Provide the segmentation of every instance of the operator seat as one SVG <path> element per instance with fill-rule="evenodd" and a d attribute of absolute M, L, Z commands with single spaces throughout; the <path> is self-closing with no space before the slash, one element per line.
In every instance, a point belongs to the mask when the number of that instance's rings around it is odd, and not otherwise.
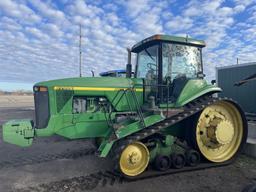
<path fill-rule="evenodd" d="M 188 81 L 188 80 L 185 74 L 181 74 L 177 76 L 172 82 L 170 86 L 170 93 L 169 91 L 170 95 L 169 94 L 170 98 L 171 103 L 172 102 L 176 102 L 176 101 L 180 95 L 180 94 L 182 91 L 184 87 Z"/>
<path fill-rule="evenodd" d="M 156 94 L 156 88 L 157 90 L 156 81 L 157 77 L 154 70 L 152 69 L 151 69 L 147 71 L 146 76 L 144 82 L 145 80 L 145 86 L 146 84 L 145 88 L 146 98 L 148 98 L 150 96 L 155 96 Z"/>

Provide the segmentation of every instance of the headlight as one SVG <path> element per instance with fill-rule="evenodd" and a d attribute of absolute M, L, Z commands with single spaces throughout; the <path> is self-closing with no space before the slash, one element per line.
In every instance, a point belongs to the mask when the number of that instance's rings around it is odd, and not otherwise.
<path fill-rule="evenodd" d="M 41 92 L 47 92 L 48 91 L 47 87 L 35 86 L 34 88 L 34 92 L 40 91 Z"/>

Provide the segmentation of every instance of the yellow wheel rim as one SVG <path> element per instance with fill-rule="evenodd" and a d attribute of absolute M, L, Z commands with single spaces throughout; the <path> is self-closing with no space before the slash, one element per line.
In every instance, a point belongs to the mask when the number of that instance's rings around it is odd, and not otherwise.
<path fill-rule="evenodd" d="M 119 162 L 120 168 L 122 172 L 126 175 L 131 176 L 136 176 L 143 172 L 147 167 L 149 162 L 149 158 L 150 158 L 148 149 L 147 148 L 143 143 L 139 142 L 136 142 L 129 145 L 122 151 L 121 156 Z"/>
<path fill-rule="evenodd" d="M 220 101 L 216 103 L 205 108 L 199 117 L 196 129 L 196 139 L 198 147 L 202 155 L 210 161 L 215 162 L 222 162 L 226 161 L 230 159 L 235 155 L 239 148 L 241 144 L 243 136 L 243 124 L 241 115 L 237 108 L 231 103 L 227 101 Z"/>

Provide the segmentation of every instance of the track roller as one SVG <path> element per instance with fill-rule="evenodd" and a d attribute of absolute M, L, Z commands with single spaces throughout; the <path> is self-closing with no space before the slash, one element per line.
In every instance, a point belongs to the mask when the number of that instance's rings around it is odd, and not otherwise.
<path fill-rule="evenodd" d="M 171 156 L 172 164 L 174 168 L 179 169 L 183 168 L 185 166 L 186 160 L 185 155 L 180 153 L 181 154 L 172 154 Z"/>
<path fill-rule="evenodd" d="M 171 163 L 171 158 L 169 156 L 163 155 L 159 155 L 155 158 L 154 162 L 154 166 L 157 170 L 161 171 L 165 171 L 169 169 L 171 167 L 172 161 Z"/>
<path fill-rule="evenodd" d="M 188 166 L 197 166 L 200 162 L 200 155 L 197 151 L 193 150 L 188 150 L 188 152 L 187 150 L 185 154 L 186 156 L 186 162 Z"/>

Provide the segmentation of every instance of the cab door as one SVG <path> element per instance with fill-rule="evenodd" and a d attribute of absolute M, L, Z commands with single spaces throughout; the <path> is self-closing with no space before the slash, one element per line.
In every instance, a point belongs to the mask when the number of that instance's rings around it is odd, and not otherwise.
<path fill-rule="evenodd" d="M 138 78 L 142 78 L 144 79 L 144 83 L 145 93 L 144 97 L 146 101 L 148 100 L 150 96 L 154 96 L 156 99 L 158 96 L 158 86 L 159 60 L 159 43 L 155 45 L 151 46 L 144 49 L 137 54 L 137 60 L 136 77 Z"/>

